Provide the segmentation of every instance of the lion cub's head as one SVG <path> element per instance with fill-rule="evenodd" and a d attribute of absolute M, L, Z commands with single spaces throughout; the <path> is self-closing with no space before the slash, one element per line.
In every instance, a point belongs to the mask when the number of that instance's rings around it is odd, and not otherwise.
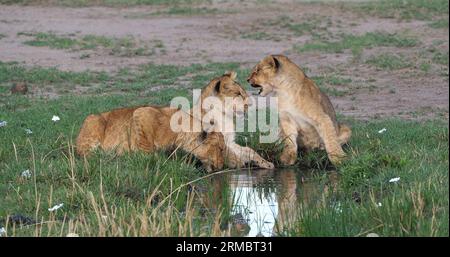
<path fill-rule="evenodd" d="M 213 132 L 205 133 L 207 132 L 202 132 L 199 137 L 199 143 L 202 145 L 196 149 L 197 153 L 197 156 L 200 160 L 207 171 L 210 172 L 223 169 L 224 164 L 225 148 L 225 142 L 222 133 L 217 132 Z"/>
<path fill-rule="evenodd" d="M 247 93 L 244 89 L 236 80 L 237 76 L 236 72 L 228 72 L 221 76 L 213 79 L 202 91 L 202 101 L 206 98 L 212 96 L 218 98 L 221 103 L 223 107 L 223 112 L 232 110 L 233 112 L 226 112 L 226 114 L 231 114 L 236 113 L 237 117 L 243 115 L 247 110 L 250 103 L 249 97 Z"/>
<path fill-rule="evenodd" d="M 270 55 L 266 57 L 255 66 L 247 80 L 251 85 L 253 87 L 261 89 L 259 93 L 261 96 L 265 96 L 276 89 L 281 85 L 278 81 L 284 80 L 290 76 L 298 73 L 299 76 L 303 76 L 303 73 L 300 68 L 290 61 L 286 56 L 280 55 Z"/>
<path fill-rule="evenodd" d="M 261 96 L 265 96 L 273 91 L 273 84 L 274 84 L 273 80 L 277 73 L 277 72 L 281 65 L 279 60 L 275 56 L 269 55 L 257 64 L 253 69 L 247 81 L 249 82 L 251 86 L 260 89 L 259 93 Z"/>

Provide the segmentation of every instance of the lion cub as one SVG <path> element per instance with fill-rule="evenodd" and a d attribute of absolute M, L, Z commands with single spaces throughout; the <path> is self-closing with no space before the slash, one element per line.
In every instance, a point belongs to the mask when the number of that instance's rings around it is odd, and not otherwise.
<path fill-rule="evenodd" d="M 118 109 L 98 114 L 89 115 L 85 120 L 82 126 L 76 141 L 77 153 L 83 156 L 87 155 L 96 148 L 99 147 L 104 150 L 113 150 L 120 154 L 126 151 L 134 151 L 141 150 L 149 153 L 159 149 L 169 149 L 180 148 L 191 153 L 200 160 L 208 172 L 222 169 L 224 164 L 224 156 L 225 143 L 222 134 L 214 132 L 208 133 L 204 132 L 173 132 L 170 126 L 171 116 L 179 110 L 175 108 L 165 107 L 150 107 L 135 107 Z M 188 113 L 181 113 L 193 123 L 201 124 L 201 121 L 194 118 Z"/>
<path fill-rule="evenodd" d="M 229 168 L 239 168 L 243 167 L 247 164 L 252 164 L 258 167 L 266 169 L 273 169 L 274 165 L 260 156 L 256 151 L 249 147 L 240 145 L 235 142 L 236 133 L 235 130 L 234 115 L 239 116 L 244 115 L 251 103 L 248 95 L 244 88 L 236 81 L 237 76 L 236 72 L 231 71 L 224 74 L 211 80 L 207 86 L 202 89 L 200 100 L 202 103 L 208 98 L 216 98 L 217 104 L 223 107 L 222 109 L 214 109 L 209 111 L 209 115 L 214 118 L 215 121 L 209 129 L 223 134 L 225 142 L 225 160 Z"/>
<path fill-rule="evenodd" d="M 282 101 L 278 101 L 278 107 L 280 114 L 281 137 L 285 140 L 285 147 L 281 155 L 280 160 L 284 165 L 293 165 L 296 161 L 298 144 L 308 150 L 316 148 L 326 149 L 329 158 L 333 164 L 339 164 L 345 155 L 341 145 L 347 143 L 351 135 L 351 130 L 348 126 L 337 123 L 335 111 L 329 99 L 315 84 L 312 80 L 308 78 L 300 68 L 286 57 L 281 55 L 272 55 L 266 57 L 254 67 L 247 81 L 251 84 L 252 87 L 260 88 L 260 95 L 265 96 L 273 91 Z"/>

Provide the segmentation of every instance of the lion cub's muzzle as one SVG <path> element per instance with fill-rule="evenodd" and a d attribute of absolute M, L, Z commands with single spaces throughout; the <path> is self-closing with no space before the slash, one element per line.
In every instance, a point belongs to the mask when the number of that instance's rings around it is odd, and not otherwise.
<path fill-rule="evenodd" d="M 218 171 L 223 169 L 224 165 L 224 159 L 219 157 L 220 158 L 218 158 L 214 160 L 208 160 L 203 162 L 205 168 L 208 173 Z"/>

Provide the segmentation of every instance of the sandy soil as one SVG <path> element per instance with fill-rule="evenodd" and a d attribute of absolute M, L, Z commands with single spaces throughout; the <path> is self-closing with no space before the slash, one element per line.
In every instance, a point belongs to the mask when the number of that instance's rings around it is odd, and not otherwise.
<path fill-rule="evenodd" d="M 0 61 L 16 61 L 28 66 L 56 67 L 62 70 L 80 71 L 87 70 L 114 72 L 123 67 L 133 68 L 145 63 L 188 65 L 195 63 L 220 62 L 239 62 L 244 67 L 250 67 L 266 55 L 278 53 L 286 54 L 302 67 L 306 67 L 310 76 L 325 76 L 329 74 L 337 74 L 342 77 L 351 78 L 352 82 L 348 85 L 337 85 L 350 93 L 337 97 L 331 96 L 333 103 L 341 114 L 360 119 L 397 116 L 408 119 L 441 118 L 448 121 L 449 100 L 448 67 L 432 64 L 430 71 L 424 72 L 417 67 L 419 63 L 431 59 L 423 50 L 433 47 L 447 53 L 449 48 L 448 40 L 449 28 L 433 29 L 428 26 L 426 21 L 406 21 L 402 22 L 392 19 L 383 19 L 365 16 L 329 6 L 286 3 L 281 5 L 234 2 L 213 3 L 207 8 L 217 8 L 217 13 L 190 16 L 161 14 L 151 15 L 166 8 L 150 6 L 125 8 L 92 7 L 86 8 L 46 7 L 34 6 L 0 6 L 0 31 L 5 37 L 0 39 Z M 329 20 L 328 29 L 332 34 L 346 33 L 359 34 L 376 31 L 397 32 L 407 33 L 417 38 L 421 42 L 417 47 L 403 48 L 381 47 L 365 50 L 360 61 L 355 61 L 352 54 L 346 51 L 339 54 L 315 53 L 298 53 L 293 50 L 293 45 L 301 45 L 311 39 L 311 35 L 298 35 L 288 30 L 281 30 L 275 26 L 264 26 L 265 22 L 275 19 L 283 15 L 288 16 L 295 22 L 300 22 L 316 17 Z M 113 37 L 131 36 L 143 41 L 162 40 L 165 51 L 149 56 L 120 57 L 111 55 L 104 51 L 88 50 L 79 51 L 51 49 L 46 47 L 36 47 L 23 44 L 29 37 L 17 34 L 21 32 L 50 32 L 61 35 L 74 34 L 78 36 L 92 34 Z M 400 53 L 415 61 L 413 67 L 393 71 L 381 70 L 365 63 L 364 59 L 380 53 Z M 270 35 L 275 33 L 282 40 L 245 38 L 241 35 L 261 30 Z"/>

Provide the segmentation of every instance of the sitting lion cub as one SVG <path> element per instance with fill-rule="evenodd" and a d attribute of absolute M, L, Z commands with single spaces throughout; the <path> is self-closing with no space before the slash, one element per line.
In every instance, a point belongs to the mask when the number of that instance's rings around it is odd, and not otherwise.
<path fill-rule="evenodd" d="M 348 126 L 337 123 L 335 111 L 329 99 L 315 84 L 312 80 L 308 78 L 300 68 L 286 57 L 281 55 L 272 55 L 265 58 L 255 66 L 247 81 L 254 87 L 260 88 L 260 95 L 265 96 L 273 91 L 279 97 L 278 106 L 280 114 L 281 135 L 285 142 L 285 147 L 281 155 L 280 160 L 283 164 L 290 165 L 295 164 L 297 157 L 297 139 L 301 147 L 308 149 L 321 148 L 325 148 L 329 158 L 333 164 L 339 164 L 341 160 L 346 156 L 341 146 L 347 142 L 351 135 L 351 130 Z"/>
<path fill-rule="evenodd" d="M 98 114 L 89 115 L 84 121 L 76 142 L 78 154 L 84 156 L 99 146 L 102 150 L 115 150 L 119 155 L 125 151 L 132 151 L 141 150 L 149 153 L 158 149 L 171 148 L 180 148 L 191 153 L 201 161 L 208 172 L 223 168 L 225 143 L 222 134 L 214 132 L 208 133 L 204 132 L 173 132 L 170 126 L 170 122 L 172 115 L 179 109 L 167 107 L 134 107 L 130 108 L 124 108 Z M 196 122 L 200 124 L 201 122 L 188 113 L 181 113 L 191 120 L 191 123 Z"/>

